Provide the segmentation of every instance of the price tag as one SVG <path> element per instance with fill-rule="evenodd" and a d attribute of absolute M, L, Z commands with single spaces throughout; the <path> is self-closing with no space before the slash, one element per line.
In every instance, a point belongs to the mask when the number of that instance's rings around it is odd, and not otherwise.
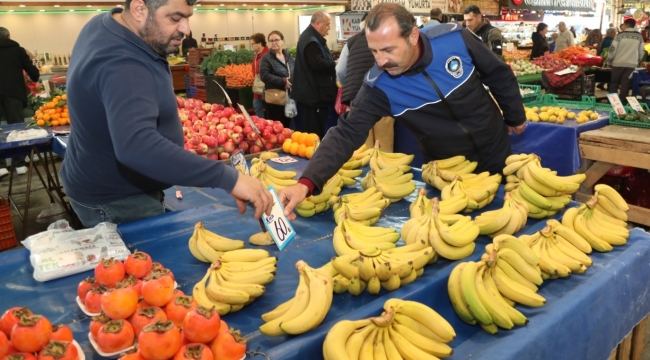
<path fill-rule="evenodd" d="M 274 188 L 269 186 L 269 190 L 275 200 L 270 215 L 263 214 L 262 218 L 265 225 L 279 249 L 282 250 L 295 236 L 295 232 L 289 221 L 284 215 L 284 209 Z"/>
<path fill-rule="evenodd" d="M 282 156 L 284 157 L 273 158 L 268 160 L 268 161 L 272 161 L 281 164 L 288 164 L 298 162 L 298 160 L 292 157 L 288 156 Z"/>
<path fill-rule="evenodd" d="M 608 93 L 607 96 L 608 100 L 614 109 L 615 112 L 619 115 L 623 115 L 627 114 L 620 99 L 617 93 Z"/>
<path fill-rule="evenodd" d="M 231 165 L 237 170 L 241 173 L 245 175 L 250 175 L 249 167 L 245 158 L 242 150 L 240 150 L 236 152 L 231 156 Z"/>
<path fill-rule="evenodd" d="M 646 111 L 642 108 L 640 104 L 636 98 L 632 96 L 626 98 L 628 102 L 628 103 L 635 111 L 645 113 Z"/>

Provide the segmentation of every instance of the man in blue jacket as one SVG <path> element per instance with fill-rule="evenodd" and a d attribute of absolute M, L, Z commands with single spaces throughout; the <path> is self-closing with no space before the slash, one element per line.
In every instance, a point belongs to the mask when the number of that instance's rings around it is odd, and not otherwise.
<path fill-rule="evenodd" d="M 90 227 L 102 221 L 110 221 L 119 224 L 164 213 L 162 190 L 174 185 L 222 188 L 235 197 L 240 212 L 244 213 L 247 200 L 255 206 L 255 216 L 259 218 L 263 212 L 270 213 L 273 198 L 259 181 L 219 162 L 193 154 L 183 149 L 183 135 L 166 55 L 178 52 L 181 41 L 190 31 L 188 18 L 192 15 L 193 0 L 126 0 L 124 10 L 117 8 L 106 14 L 96 16 L 84 26 L 74 46 L 68 76 L 68 99 L 71 119 L 73 123 L 65 159 L 61 171 L 64 187 L 73 208 L 85 226 Z"/>
<path fill-rule="evenodd" d="M 366 74 L 364 84 L 352 104 L 352 110 L 339 118 L 338 125 L 330 130 L 304 172 L 298 184 L 280 191 L 280 200 L 286 204 L 285 213 L 291 217 L 293 208 L 311 193 L 318 193 L 326 181 L 331 178 L 365 140 L 367 132 L 382 116 L 392 116 L 415 134 L 426 161 L 461 155 L 478 162 L 477 172 L 488 171 L 495 174 L 502 171 L 506 157 L 511 154 L 509 132 L 520 133 L 525 129 L 525 115 L 517 81 L 509 67 L 492 53 L 477 36 L 455 22 L 423 29 L 424 33 L 419 32 L 412 15 L 403 6 L 392 3 L 383 3 L 373 7 L 368 16 L 366 26 L 368 44 L 377 64 Z M 488 85 L 496 101 L 494 102 L 482 84 Z"/>

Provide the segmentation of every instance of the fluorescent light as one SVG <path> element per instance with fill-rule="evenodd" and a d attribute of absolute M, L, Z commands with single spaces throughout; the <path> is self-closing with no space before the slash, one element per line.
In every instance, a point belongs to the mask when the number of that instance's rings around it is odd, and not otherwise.
<path fill-rule="evenodd" d="M 243 4 L 244 7 L 248 6 L 246 5 L 248 4 Z"/>
<path fill-rule="evenodd" d="M 215 12 L 216 11 L 220 10 L 218 8 L 214 8 Z"/>
<path fill-rule="evenodd" d="M 95 10 L 98 12 L 99 12 L 103 11 L 100 9 Z"/>
<path fill-rule="evenodd" d="M 203 6 L 199 3 L 197 3 L 196 6 L 198 7 Z"/>
<path fill-rule="evenodd" d="M 72 9 L 68 11 L 73 12 L 76 10 Z"/>
<path fill-rule="evenodd" d="M 259 9 L 255 8 L 253 10 L 255 11 Z"/>
<path fill-rule="evenodd" d="M 270 9 L 273 10 L 275 10 L 275 8 Z"/>
<path fill-rule="evenodd" d="M 10 9 L 9 12 L 14 12 L 14 10 L 12 9 Z"/>
<path fill-rule="evenodd" d="M 289 5 L 285 4 L 282 6 L 286 7 Z"/>
<path fill-rule="evenodd" d="M 88 6 L 87 4 L 87 8 L 92 8 L 92 5 L 89 4 Z"/>
<path fill-rule="evenodd" d="M 40 12 L 45 12 L 45 10 L 43 9 L 41 9 Z"/>
<path fill-rule="evenodd" d="M 239 8 L 234 8 L 235 11 L 239 10 L 237 9 Z"/>
<path fill-rule="evenodd" d="M 61 6 L 57 4 L 53 6 L 56 8 L 59 8 Z"/>
<path fill-rule="evenodd" d="M 116 6 L 121 8 L 124 6 L 120 4 Z"/>
<path fill-rule="evenodd" d="M 26 6 L 24 4 L 20 4 L 19 7 L 23 8 Z"/>
<path fill-rule="evenodd" d="M 326 5 L 321 5 L 321 7 L 324 7 Z"/>
<path fill-rule="evenodd" d="M 225 5 L 223 4 L 218 5 L 223 7 Z"/>
<path fill-rule="evenodd" d="M 269 5 L 267 4 L 263 4 L 263 6 L 267 7 Z"/>

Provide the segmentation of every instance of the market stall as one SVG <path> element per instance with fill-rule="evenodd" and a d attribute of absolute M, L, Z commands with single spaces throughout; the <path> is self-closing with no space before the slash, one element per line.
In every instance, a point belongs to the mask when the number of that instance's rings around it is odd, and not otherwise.
<path fill-rule="evenodd" d="M 259 317 L 290 297 L 295 288 L 298 275 L 294 268 L 295 261 L 304 260 L 314 267 L 322 266 L 335 255 L 331 242 L 333 223 L 331 211 L 309 218 L 299 218 L 292 223 L 298 235 L 282 252 L 273 246 L 266 248 L 278 258 L 278 269 L 275 279 L 266 286 L 267 290 L 254 304 L 234 313 L 223 316 L 230 326 L 240 329 L 249 339 L 248 348 L 266 353 L 272 359 L 320 359 L 323 338 L 329 328 L 341 319 L 355 319 L 378 315 L 385 300 L 393 297 L 416 300 L 431 306 L 453 325 L 458 336 L 451 345 L 455 350 L 454 358 L 479 357 L 483 358 L 518 359 L 534 357 L 566 359 L 585 358 L 606 358 L 619 341 L 650 311 L 650 301 L 643 296 L 650 286 L 641 275 L 647 267 L 650 253 L 650 235 L 640 230 L 633 230 L 627 245 L 615 248 L 614 252 L 591 254 L 595 264 L 583 275 L 573 275 L 568 279 L 545 282 L 539 291 L 548 301 L 547 305 L 537 309 L 517 307 L 531 319 L 529 325 L 493 336 L 486 334 L 479 327 L 466 325 L 453 312 L 447 296 L 447 277 L 457 262 L 441 260 L 426 268 L 422 277 L 411 284 L 391 293 L 382 291 L 378 297 L 364 293 L 356 297 L 349 294 L 335 295 L 333 304 L 324 322 L 315 330 L 300 336 L 267 337 L 256 330 L 262 323 Z M 225 236 L 245 239 L 259 228 L 258 222 L 254 220 L 250 208 L 245 215 L 238 214 L 234 201 L 222 191 L 214 203 L 187 210 L 170 213 L 120 226 L 119 230 L 129 248 L 144 251 L 173 271 L 181 290 L 190 294 L 194 285 L 204 274 L 209 265 L 196 261 L 187 248 L 187 242 L 197 221 L 202 221 L 206 227 Z M 0 308 L 22 305 L 49 317 L 53 323 L 64 323 L 71 327 L 87 358 L 101 359 L 90 344 L 87 335 L 90 321 L 74 303 L 77 285 L 89 272 L 41 283 L 33 280 L 28 250 L 21 249 L 1 254 L 0 268 L 7 276 L 0 287 L 5 295 L 0 300 Z M 415 196 L 411 195 L 404 200 L 389 206 L 377 225 L 400 228 L 409 216 L 408 208 Z M 491 239 L 481 236 L 469 260 L 477 260 Z M 530 234 L 541 229 L 546 221 L 530 220 L 520 233 Z M 276 166 L 281 170 L 292 169 L 300 173 L 308 162 L 302 160 L 291 165 Z M 502 206 L 504 193 L 500 190 L 495 201 L 483 210 L 488 211 Z M 428 196 L 438 196 L 440 192 L 427 186 Z M 607 326 L 602 326 L 604 317 L 610 319 Z M 419 181 L 420 173 L 414 169 L 415 179 Z"/>

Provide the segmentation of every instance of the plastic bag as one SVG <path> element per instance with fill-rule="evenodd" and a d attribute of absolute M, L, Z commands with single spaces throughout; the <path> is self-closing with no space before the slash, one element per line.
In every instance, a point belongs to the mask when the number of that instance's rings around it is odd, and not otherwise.
<path fill-rule="evenodd" d="M 287 90 L 287 93 L 285 107 L 285 116 L 288 118 L 293 118 L 297 116 L 298 112 L 295 100 L 291 99 L 289 90 Z"/>
<path fill-rule="evenodd" d="M 342 92 L 343 88 L 339 86 L 335 102 L 335 110 L 338 115 L 340 115 L 347 111 L 349 107 L 346 105 L 341 103 Z"/>
<path fill-rule="evenodd" d="M 93 269 L 101 259 L 112 257 L 119 260 L 124 260 L 130 253 L 117 231 L 117 225 L 105 222 L 99 224 L 93 228 L 75 231 L 65 229 L 49 230 L 44 233 L 36 234 L 37 238 L 33 238 L 29 247 L 31 252 L 30 261 L 34 269 L 34 279 L 42 282 L 63 277 Z"/>
<path fill-rule="evenodd" d="M 597 56 L 590 54 L 582 54 L 574 56 L 571 60 L 572 65 L 584 66 L 595 66 L 599 67 L 602 66 L 603 62 L 603 57 Z"/>

